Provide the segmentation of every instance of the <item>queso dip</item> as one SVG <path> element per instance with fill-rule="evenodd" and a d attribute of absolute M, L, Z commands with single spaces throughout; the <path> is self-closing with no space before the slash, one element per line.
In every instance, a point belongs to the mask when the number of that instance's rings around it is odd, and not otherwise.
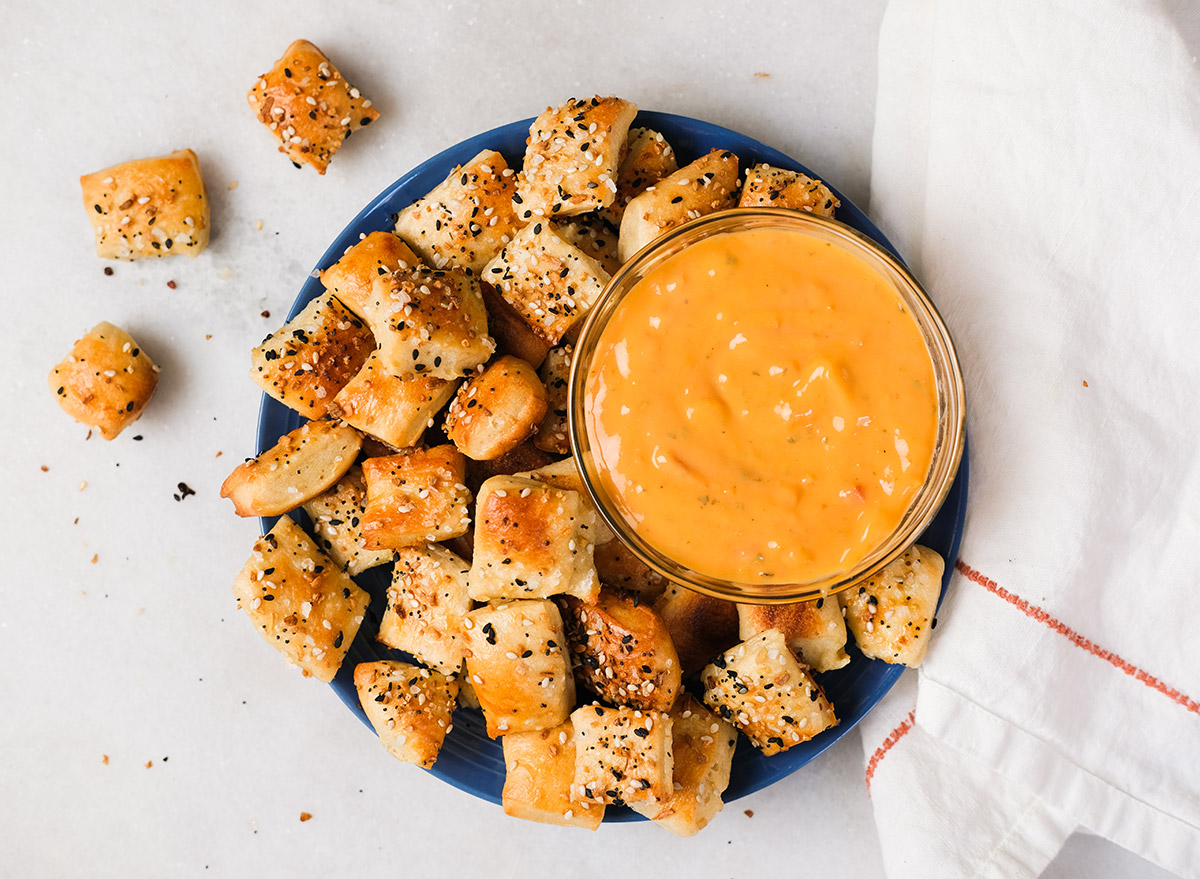
<path fill-rule="evenodd" d="M 933 366 L 919 328 L 890 282 L 854 254 L 800 230 L 758 228 L 718 233 L 686 247 L 649 271 L 626 295 L 602 331 L 583 386 L 586 427 L 603 487 L 643 539 L 679 564 L 709 576 L 742 583 L 807 583 L 851 568 L 893 532 L 928 475 L 937 432 L 937 404 Z"/>

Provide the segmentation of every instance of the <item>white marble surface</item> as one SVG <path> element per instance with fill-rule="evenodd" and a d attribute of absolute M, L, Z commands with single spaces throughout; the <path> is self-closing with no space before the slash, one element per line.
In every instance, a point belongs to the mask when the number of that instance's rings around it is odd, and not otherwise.
<path fill-rule="evenodd" d="M 256 521 L 239 521 L 216 493 L 227 471 L 252 449 L 259 394 L 246 375 L 249 348 L 279 324 L 305 277 L 334 235 L 380 189 L 427 156 L 469 135 L 535 112 L 572 94 L 619 93 L 644 107 L 691 115 L 749 133 L 818 169 L 862 205 L 866 202 L 880 0 L 852 4 L 780 3 L 367 3 L 333 7 L 272 1 L 249 4 L 0 4 L 8 100 L 0 156 L 7 171 L 0 234 L 10 320 L 9 343 L 0 348 L 0 386 L 13 423 L 0 440 L 6 496 L 0 515 L 7 560 L 0 622 L 0 876 L 293 875 L 609 875 L 615 866 L 664 875 L 727 877 L 796 872 L 879 877 L 883 868 L 863 781 L 861 744 L 856 732 L 790 779 L 730 806 L 699 838 L 681 841 L 646 824 L 610 826 L 593 835 L 518 822 L 388 755 L 330 691 L 281 662 L 233 607 L 230 586 L 256 535 Z M 212 199 L 214 241 L 200 258 L 118 265 L 105 277 L 79 196 L 78 176 L 109 164 L 182 147 L 198 151 Z M 323 178 L 282 158 L 245 104 L 244 92 L 295 37 L 315 40 L 380 109 L 383 118 L 349 142 Z M 102 319 L 126 327 L 163 368 L 158 394 L 140 422 L 111 444 L 93 437 L 59 411 L 44 377 L 80 334 Z M 1046 875 L 1166 875 L 1098 839 L 1077 836 Z M 182 480 L 197 492 L 179 503 L 172 498 Z"/>

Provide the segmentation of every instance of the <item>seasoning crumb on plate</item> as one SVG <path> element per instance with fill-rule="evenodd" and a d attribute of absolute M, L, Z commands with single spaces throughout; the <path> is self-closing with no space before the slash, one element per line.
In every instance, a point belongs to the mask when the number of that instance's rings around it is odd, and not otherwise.
<path fill-rule="evenodd" d="M 313 817 L 311 813 L 307 812 L 300 812 L 300 821 L 305 822 L 309 820 Z"/>

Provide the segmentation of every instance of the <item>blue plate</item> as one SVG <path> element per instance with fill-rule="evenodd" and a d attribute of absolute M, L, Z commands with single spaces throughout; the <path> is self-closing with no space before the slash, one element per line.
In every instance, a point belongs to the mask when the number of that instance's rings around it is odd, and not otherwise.
<path fill-rule="evenodd" d="M 847 648 L 852 661 L 843 668 L 817 676 L 836 709 L 841 724 L 781 754 L 766 757 L 743 740 L 735 753 L 730 783 L 724 798 L 727 802 L 757 791 L 795 772 L 841 738 L 879 702 L 905 669 L 864 658 L 850 641 Z M 451 170 L 485 149 L 499 150 L 513 167 L 519 167 L 531 118 L 503 126 L 465 140 L 425 161 L 390 185 L 348 224 L 317 263 L 319 270 L 331 265 L 364 234 L 393 228 L 397 213 L 441 183 Z M 454 714 L 454 727 L 430 772 L 463 791 L 499 804 L 505 773 L 500 742 L 488 739 L 480 712 L 464 708 Z M 731 130 L 679 115 L 642 111 L 635 123 L 659 131 L 672 144 L 682 165 L 714 148 L 729 149 L 739 156 L 743 167 L 762 162 L 820 177 L 775 149 Z M 388 649 L 375 640 L 390 581 L 389 565 L 363 572 L 356 580 L 373 596 L 368 612 L 343 666 L 331 685 L 348 708 L 370 727 L 359 704 L 352 677 L 355 664 L 383 659 L 411 659 L 406 654 Z M 957 478 L 939 513 L 920 540 L 948 560 L 942 591 L 952 574 L 964 523 L 968 482 L 968 458 L 965 448 Z M 300 415 L 264 394 L 259 419 L 257 445 L 260 453 L 303 422 Z M 830 185 L 842 203 L 836 217 L 879 243 L 900 258 L 892 245 L 860 209 Z M 311 275 L 303 284 L 289 314 L 289 321 L 324 290 L 319 280 Z M 627 808 L 609 808 L 605 821 L 642 820 Z M 264 534 L 273 526 L 275 519 L 261 520 Z M 296 520 L 307 527 L 302 511 L 296 511 Z"/>

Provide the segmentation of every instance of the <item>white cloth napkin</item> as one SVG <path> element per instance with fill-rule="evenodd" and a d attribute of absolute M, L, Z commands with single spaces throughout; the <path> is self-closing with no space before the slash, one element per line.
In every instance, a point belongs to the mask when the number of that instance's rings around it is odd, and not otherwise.
<path fill-rule="evenodd" d="M 967 531 L 928 659 L 863 723 L 868 781 L 889 877 L 1037 876 L 1076 826 L 1095 832 L 1181 875 L 1200 876 L 1200 251 L 1200 75 L 1193 53 L 1200 26 L 1196 6 L 1169 0 L 892 0 L 882 25 L 871 212 L 906 257 L 942 311 L 958 345 L 968 390 L 971 481 Z"/>

